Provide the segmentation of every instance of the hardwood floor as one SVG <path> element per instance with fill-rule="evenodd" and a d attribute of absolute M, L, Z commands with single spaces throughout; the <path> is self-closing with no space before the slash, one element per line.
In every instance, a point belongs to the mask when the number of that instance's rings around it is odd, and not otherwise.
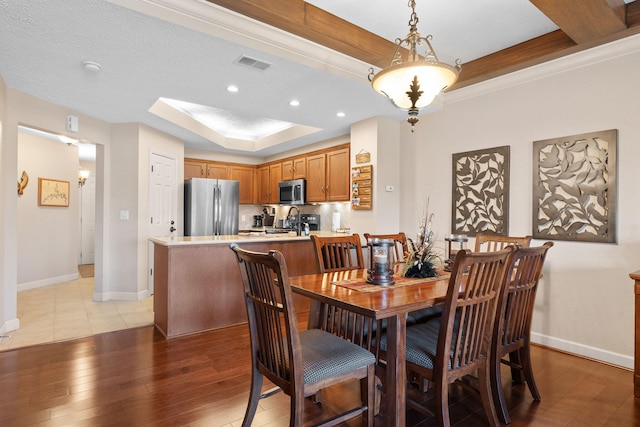
<path fill-rule="evenodd" d="M 0 426 L 162 426 L 175 425 L 240 427 L 246 406 L 250 384 L 249 330 L 244 325 L 167 341 L 150 326 L 108 333 L 70 341 L 35 346 L 0 352 Z M 508 370 L 504 369 L 505 389 L 513 426 L 640 426 L 640 399 L 634 399 L 632 372 L 539 347 L 533 347 L 534 370 L 542 398 L 541 402 L 533 402 L 525 386 L 508 384 Z M 484 426 L 488 424 L 477 396 L 452 385 L 450 402 L 452 423 L 457 426 Z M 312 421 L 359 399 L 358 383 L 323 392 L 323 405 L 317 406 L 309 401 L 305 411 Z M 261 401 L 253 426 L 288 426 L 289 398 L 280 393 Z M 436 425 L 434 420 L 408 409 L 406 425 L 423 427 Z M 416 390 L 410 390 L 409 394 L 418 399 L 425 399 Z M 377 425 L 384 425 L 382 417 L 377 417 Z M 349 425 L 361 425 L 357 420 Z"/>

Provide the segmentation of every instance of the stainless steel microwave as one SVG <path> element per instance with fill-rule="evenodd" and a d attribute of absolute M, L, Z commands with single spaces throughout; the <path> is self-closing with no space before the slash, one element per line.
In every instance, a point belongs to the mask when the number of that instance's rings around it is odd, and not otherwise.
<path fill-rule="evenodd" d="M 305 205 L 306 187 L 306 181 L 303 179 L 297 179 L 295 180 L 284 181 L 279 183 L 279 204 L 286 205 Z"/>

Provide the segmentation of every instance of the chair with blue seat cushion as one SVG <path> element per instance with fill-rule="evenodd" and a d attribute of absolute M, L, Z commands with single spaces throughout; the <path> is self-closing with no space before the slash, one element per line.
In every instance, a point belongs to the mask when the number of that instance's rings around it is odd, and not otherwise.
<path fill-rule="evenodd" d="M 539 401 L 541 397 L 534 380 L 530 354 L 530 333 L 531 323 L 538 284 L 547 252 L 554 245 L 551 241 L 539 247 L 519 248 L 510 261 L 511 279 L 500 297 L 494 331 L 491 359 L 491 382 L 498 414 L 504 423 L 509 424 L 510 420 L 502 387 L 500 365 L 505 364 L 512 368 L 512 378 L 515 383 L 526 382 L 534 400 Z M 504 359 L 508 354 L 509 360 Z"/>
<path fill-rule="evenodd" d="M 450 278 L 448 290 L 444 303 L 442 316 L 427 322 L 407 327 L 406 344 L 406 354 L 407 370 L 415 372 L 432 382 L 435 404 L 435 414 L 439 425 L 449 426 L 448 390 L 449 384 L 471 373 L 478 372 L 480 392 L 483 407 L 491 425 L 499 425 L 489 381 L 491 342 L 498 298 L 506 285 L 507 269 L 510 257 L 516 248 L 511 247 L 502 251 L 486 253 L 473 253 L 467 250 L 460 251 L 456 257 Z M 429 414 L 434 415 L 427 408 L 413 401 L 411 405 Z M 387 350 L 386 336 L 382 335 L 380 347 L 383 352 Z"/>
<path fill-rule="evenodd" d="M 374 415 L 375 369 L 376 359 L 372 353 L 361 347 L 325 331 L 315 329 L 299 332 L 286 263 L 283 254 L 273 250 L 266 253 L 261 253 L 244 250 L 232 243 L 231 248 L 236 254 L 242 278 L 250 332 L 252 363 L 252 381 L 249 402 L 242 425 L 246 427 L 250 426 L 255 414 L 261 394 L 262 383 L 264 376 L 291 397 L 290 426 L 301 426 L 303 422 L 305 397 L 313 396 L 323 388 L 350 380 L 360 380 L 364 382 L 363 405 L 346 411 L 327 420 L 323 425 L 335 425 L 364 413 L 367 426 L 373 426 Z"/>

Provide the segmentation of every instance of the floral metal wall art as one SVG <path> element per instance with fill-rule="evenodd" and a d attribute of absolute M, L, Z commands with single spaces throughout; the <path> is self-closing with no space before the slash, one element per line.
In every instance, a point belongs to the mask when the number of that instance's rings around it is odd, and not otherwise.
<path fill-rule="evenodd" d="M 616 243 L 616 219 L 617 129 L 603 131 L 533 142 L 533 209 L 532 214 L 533 238 L 594 242 Z"/>
<path fill-rule="evenodd" d="M 495 234 L 504 235 L 508 233 L 510 146 L 504 146 L 486 149 L 453 154 L 452 233 L 473 236 L 478 232 L 487 232 Z"/>

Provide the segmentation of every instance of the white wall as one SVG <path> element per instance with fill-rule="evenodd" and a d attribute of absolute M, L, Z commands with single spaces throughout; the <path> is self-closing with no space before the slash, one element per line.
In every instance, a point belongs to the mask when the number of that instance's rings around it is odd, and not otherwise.
<path fill-rule="evenodd" d="M 77 196 L 78 146 L 64 144 L 29 134 L 19 133 L 18 152 L 18 172 L 26 171 L 29 176 L 29 182 L 22 195 L 18 196 L 17 221 L 18 244 L 17 249 L 17 273 L 18 291 L 76 279 L 78 275 L 76 261 L 78 250 L 79 201 Z M 39 178 L 55 179 L 69 182 L 69 207 L 38 206 L 38 182 Z"/>
<path fill-rule="evenodd" d="M 377 234 L 395 233 L 399 231 L 400 205 L 401 192 L 400 179 L 399 122 L 391 119 L 380 117 L 375 117 L 353 124 L 351 128 L 351 167 L 362 166 L 369 164 L 373 165 L 372 190 L 372 210 L 352 210 L 351 215 L 352 231 L 361 235 L 367 232 Z M 357 164 L 354 157 L 361 152 L 368 152 L 370 156 L 370 163 Z M 386 192 L 385 187 L 389 185 L 394 187 L 394 192 Z"/>
<path fill-rule="evenodd" d="M 500 79 L 457 91 L 449 95 L 443 111 L 421 117 L 413 135 L 406 124 L 402 132 L 402 165 L 402 179 L 412 194 L 403 196 L 402 225 L 405 230 L 416 229 L 414 201 L 428 193 L 431 198 L 431 209 L 435 214 L 435 229 L 441 238 L 451 230 L 451 201 L 452 153 L 507 145 L 511 147 L 509 235 L 532 234 L 532 141 L 618 128 L 618 244 L 605 244 L 556 241 L 548 256 L 534 314 L 533 339 L 537 342 L 627 367 L 633 366 L 634 320 L 633 284 L 627 274 L 640 268 L 640 202 L 637 189 L 640 173 L 637 162 L 640 157 L 640 104 L 640 88 L 637 84 L 637 74 L 640 69 L 640 38 L 637 37 L 579 54 Z"/>

